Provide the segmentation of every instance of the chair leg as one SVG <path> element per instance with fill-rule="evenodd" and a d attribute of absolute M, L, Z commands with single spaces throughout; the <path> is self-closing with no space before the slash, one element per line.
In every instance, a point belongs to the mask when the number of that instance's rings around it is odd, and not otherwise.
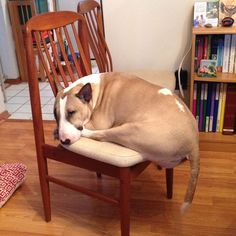
<path fill-rule="evenodd" d="M 129 236 L 130 226 L 130 189 L 131 185 L 130 170 L 129 168 L 122 168 L 120 172 L 120 213 L 121 231 L 121 236 Z"/>
<path fill-rule="evenodd" d="M 169 168 L 171 169 L 166 169 L 166 181 L 167 197 L 169 199 L 171 199 L 173 195 L 173 168 Z"/>
<path fill-rule="evenodd" d="M 96 172 L 97 178 L 99 178 L 99 180 L 102 176 L 102 174 L 98 172 Z"/>
<path fill-rule="evenodd" d="M 41 157 L 43 158 L 38 158 L 38 163 L 39 175 L 41 191 L 43 203 L 45 219 L 46 223 L 47 222 L 51 221 L 51 212 L 50 195 L 49 182 L 46 177 L 48 174 L 47 161 L 45 157 Z"/>

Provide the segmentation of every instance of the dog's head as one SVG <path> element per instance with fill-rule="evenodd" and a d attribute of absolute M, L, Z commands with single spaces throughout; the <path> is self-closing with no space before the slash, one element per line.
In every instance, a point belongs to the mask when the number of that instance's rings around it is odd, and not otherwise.
<path fill-rule="evenodd" d="M 55 138 L 59 139 L 62 144 L 68 145 L 77 141 L 80 137 L 84 126 L 90 119 L 92 112 L 91 100 L 92 98 L 92 88 L 90 83 L 84 84 L 79 84 L 71 89 L 69 90 L 63 90 L 59 91 L 56 97 L 54 107 L 54 114 L 57 124 L 57 128 L 54 133 Z"/>

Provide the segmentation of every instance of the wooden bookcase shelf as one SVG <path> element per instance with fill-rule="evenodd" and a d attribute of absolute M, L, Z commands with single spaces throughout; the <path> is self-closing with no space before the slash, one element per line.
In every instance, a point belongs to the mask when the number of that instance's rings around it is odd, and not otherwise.
<path fill-rule="evenodd" d="M 196 35 L 205 35 L 228 34 L 236 34 L 236 26 L 232 27 L 220 27 L 204 28 L 206 27 L 193 28 L 192 33 L 192 44 L 191 67 L 191 71 L 190 94 L 190 109 L 193 110 L 193 104 L 194 82 L 196 81 L 209 82 L 232 83 L 236 83 L 236 74 L 230 73 L 217 73 L 217 77 L 213 78 L 201 77 L 197 76 L 194 70 L 195 49 L 196 41 Z M 223 151 L 236 152 L 236 135 L 224 135 L 220 133 L 204 132 L 200 132 L 200 150 Z"/>
<path fill-rule="evenodd" d="M 232 83 L 236 83 L 236 74 L 230 73 L 217 73 L 217 76 L 212 78 L 202 77 L 197 76 L 196 72 L 195 74 L 194 72 L 193 77 L 194 81 L 211 82 L 215 82 Z"/>
<path fill-rule="evenodd" d="M 200 35 L 217 34 L 236 34 L 236 26 L 232 26 L 234 27 L 217 27 L 207 28 L 205 27 L 193 28 L 192 33 L 194 35 Z"/>

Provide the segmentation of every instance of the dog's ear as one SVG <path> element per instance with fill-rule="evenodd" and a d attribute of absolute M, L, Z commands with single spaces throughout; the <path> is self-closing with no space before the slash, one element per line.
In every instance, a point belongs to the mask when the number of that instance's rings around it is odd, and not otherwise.
<path fill-rule="evenodd" d="M 76 95 L 76 97 L 77 97 L 83 101 L 88 102 L 91 100 L 92 96 L 92 88 L 90 83 L 88 83 L 84 85 Z"/>

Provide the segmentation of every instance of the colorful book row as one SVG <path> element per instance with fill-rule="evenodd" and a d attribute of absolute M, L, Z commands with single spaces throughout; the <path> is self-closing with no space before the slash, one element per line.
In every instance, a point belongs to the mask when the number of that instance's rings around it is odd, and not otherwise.
<path fill-rule="evenodd" d="M 216 60 L 217 62 L 216 68 L 218 72 L 232 73 L 236 73 L 236 65 L 235 61 L 236 53 L 236 34 L 228 34 L 224 35 L 198 35 L 196 39 L 195 62 L 195 69 L 196 73 L 197 71 L 200 66 L 201 62 L 201 60 Z"/>
<path fill-rule="evenodd" d="M 236 132 L 236 84 L 224 83 L 199 82 L 195 82 L 194 85 L 193 113 L 198 123 L 199 131 L 208 132 L 221 132 L 225 134 L 232 134 Z"/>

